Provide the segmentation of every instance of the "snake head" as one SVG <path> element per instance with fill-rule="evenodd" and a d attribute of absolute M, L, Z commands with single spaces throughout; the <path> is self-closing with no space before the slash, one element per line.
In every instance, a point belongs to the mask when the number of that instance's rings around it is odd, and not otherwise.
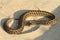
<path fill-rule="evenodd" d="M 31 21 L 26 21 L 25 24 L 26 26 L 30 26 L 32 23 L 29 22 Z"/>

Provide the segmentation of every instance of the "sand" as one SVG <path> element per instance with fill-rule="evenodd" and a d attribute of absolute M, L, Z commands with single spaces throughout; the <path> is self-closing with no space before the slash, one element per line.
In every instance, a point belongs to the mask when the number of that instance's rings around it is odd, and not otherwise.
<path fill-rule="evenodd" d="M 40 25 L 36 26 L 32 27 L 34 26 L 29 27 L 25 27 L 24 31 L 23 32 L 27 30 L 31 30 L 29 31 L 26 33 L 26 32 L 22 34 L 18 35 L 11 35 L 7 33 L 3 30 L 2 25 L 3 19 L 10 17 L 13 18 L 15 15 L 15 18 L 20 17 L 18 16 L 24 12 L 24 11 L 29 10 L 40 10 L 47 11 L 52 13 L 56 13 L 54 14 L 57 15 L 58 19 L 60 18 L 60 13 L 59 15 L 60 11 L 60 0 L 0 0 L 0 40 L 60 40 L 60 26 L 59 28 L 60 24 L 60 20 L 59 19 L 57 25 L 52 26 L 50 25 L 41 25 L 39 26 Z M 20 14 L 19 15 L 19 13 L 20 13 Z M 16 17 L 16 15 L 17 15 L 17 16 Z M 33 29 L 32 30 L 32 28 L 33 28 Z M 34 32 L 34 30 L 35 30 L 35 31 Z"/>

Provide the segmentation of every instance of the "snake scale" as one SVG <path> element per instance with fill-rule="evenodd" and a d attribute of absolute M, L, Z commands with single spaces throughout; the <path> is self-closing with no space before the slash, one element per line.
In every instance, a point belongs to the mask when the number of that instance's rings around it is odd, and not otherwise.
<path fill-rule="evenodd" d="M 40 23 L 42 24 L 45 25 L 51 24 L 52 25 L 56 23 L 56 19 L 55 15 L 52 14 L 52 13 L 44 11 L 38 10 L 30 10 L 21 15 L 19 20 L 18 23 L 18 28 L 17 29 L 13 29 L 9 27 L 8 28 L 9 21 L 10 23 L 13 18 L 9 18 L 4 24 L 3 27 L 6 32 L 10 34 L 18 34 L 22 33 L 22 32 L 24 28 L 25 23 L 25 19 L 30 16 L 41 16 L 46 17 L 50 19 L 50 21 Z M 37 24 L 35 22 L 31 21 L 30 20 L 31 24 Z M 17 20 L 16 18 L 15 20 Z"/>

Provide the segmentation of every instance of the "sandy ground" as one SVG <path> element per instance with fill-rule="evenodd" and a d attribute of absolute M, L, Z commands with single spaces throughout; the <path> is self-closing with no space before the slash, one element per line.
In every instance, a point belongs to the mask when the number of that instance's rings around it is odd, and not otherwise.
<path fill-rule="evenodd" d="M 60 0 L 0 0 L 0 40 L 60 40 Z M 11 17 L 18 18 L 20 14 L 21 15 L 24 11 L 29 10 L 38 10 L 38 9 L 50 12 L 54 13 L 57 17 L 58 21 L 56 25 L 52 26 L 48 25 L 42 25 L 35 27 L 37 26 L 33 27 L 25 27 L 24 31 L 27 31 L 22 33 L 24 34 L 16 35 L 11 35 L 6 33 L 2 28 L 3 20 L 6 18 Z M 25 30 L 28 29 L 28 31 Z"/>

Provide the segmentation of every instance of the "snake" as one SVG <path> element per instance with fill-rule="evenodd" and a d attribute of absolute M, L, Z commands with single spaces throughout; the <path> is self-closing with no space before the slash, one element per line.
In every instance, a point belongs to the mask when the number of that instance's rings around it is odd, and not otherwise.
<path fill-rule="evenodd" d="M 25 12 L 18 18 L 20 19 L 16 19 L 14 20 L 18 20 L 18 25 L 17 29 L 11 29 L 13 28 L 9 27 L 8 23 L 9 24 L 13 18 L 11 18 L 7 19 L 3 26 L 4 29 L 7 33 L 12 34 L 21 34 L 24 28 L 25 23 L 25 19 L 30 16 L 35 16 L 33 17 L 37 16 L 41 16 L 46 17 L 50 19 L 49 21 L 44 21 L 46 22 L 42 21 L 43 22 L 39 21 L 41 22 L 34 20 L 36 21 L 33 20 L 32 22 L 32 20 L 28 22 L 29 26 L 31 23 L 32 25 L 35 24 L 36 26 L 36 24 L 49 25 L 50 24 L 51 25 L 56 24 L 57 19 L 56 19 L 55 15 L 51 13 L 46 11 L 36 10 L 29 10 Z"/>

